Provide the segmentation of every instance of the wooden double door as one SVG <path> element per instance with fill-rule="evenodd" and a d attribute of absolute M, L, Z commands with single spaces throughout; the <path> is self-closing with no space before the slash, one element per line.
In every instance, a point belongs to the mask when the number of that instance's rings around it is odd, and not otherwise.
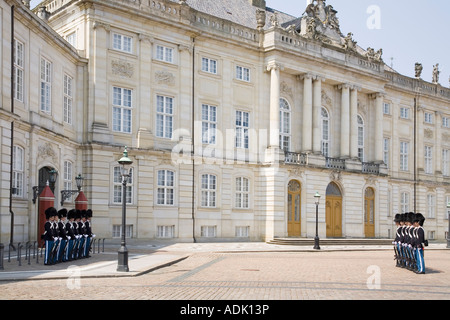
<path fill-rule="evenodd" d="M 289 183 L 288 190 L 287 208 L 288 212 L 288 237 L 301 237 L 301 184 L 297 181 L 294 180 Z"/>
<path fill-rule="evenodd" d="M 326 192 L 326 236 L 331 238 L 336 237 L 342 237 L 342 195 L 339 187 L 333 182 L 328 185 Z"/>

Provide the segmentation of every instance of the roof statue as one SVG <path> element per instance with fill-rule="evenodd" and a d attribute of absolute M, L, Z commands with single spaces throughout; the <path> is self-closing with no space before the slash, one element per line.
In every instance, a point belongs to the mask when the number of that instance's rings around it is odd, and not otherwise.
<path fill-rule="evenodd" d="M 417 62 L 415 65 L 415 77 L 418 79 L 422 78 L 421 77 L 422 72 L 423 68 L 422 64 Z"/>
<path fill-rule="evenodd" d="M 340 44 L 342 35 L 340 30 L 339 21 L 337 17 L 337 11 L 330 5 L 326 6 L 325 0 L 313 0 L 307 7 L 301 19 L 301 27 L 300 34 L 305 37 L 330 43 L 335 42 Z"/>
<path fill-rule="evenodd" d="M 437 64 L 433 66 L 432 83 L 434 84 L 438 84 L 439 82 L 439 73 L 440 75 L 439 67 L 439 63 L 437 63 Z"/>

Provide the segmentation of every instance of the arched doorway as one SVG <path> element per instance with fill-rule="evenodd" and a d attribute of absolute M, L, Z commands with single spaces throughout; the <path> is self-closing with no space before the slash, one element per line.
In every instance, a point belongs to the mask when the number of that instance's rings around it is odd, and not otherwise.
<path fill-rule="evenodd" d="M 326 190 L 326 237 L 342 237 L 342 194 L 339 187 L 332 181 L 328 186 Z"/>
<path fill-rule="evenodd" d="M 375 200 L 375 193 L 373 189 L 369 187 L 365 190 L 364 203 L 364 227 L 365 237 L 370 238 L 376 237 L 375 236 L 375 208 L 374 204 Z"/>
<path fill-rule="evenodd" d="M 295 180 L 289 181 L 288 190 L 288 237 L 301 237 L 301 205 L 300 201 L 301 197 L 301 186 L 299 182 Z"/>

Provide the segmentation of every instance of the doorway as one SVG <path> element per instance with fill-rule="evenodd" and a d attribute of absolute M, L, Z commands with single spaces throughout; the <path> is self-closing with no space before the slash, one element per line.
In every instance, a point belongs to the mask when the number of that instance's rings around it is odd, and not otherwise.
<path fill-rule="evenodd" d="M 364 227 L 365 237 L 368 238 L 374 238 L 375 236 L 375 216 L 374 218 L 375 210 L 374 202 L 375 200 L 375 193 L 373 189 L 369 187 L 369 188 L 366 189 L 364 199 Z"/>
<path fill-rule="evenodd" d="M 334 237 L 342 237 L 342 194 L 339 187 L 332 181 L 328 186 L 326 190 L 326 236 L 331 238 Z"/>
<path fill-rule="evenodd" d="M 301 186 L 299 182 L 293 179 L 288 186 L 288 237 L 301 237 L 301 209 L 300 211 L 301 205 Z"/>

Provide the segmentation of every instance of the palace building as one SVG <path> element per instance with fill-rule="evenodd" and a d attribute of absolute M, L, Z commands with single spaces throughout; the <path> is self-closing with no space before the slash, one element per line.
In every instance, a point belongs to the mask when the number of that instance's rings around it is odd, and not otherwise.
<path fill-rule="evenodd" d="M 440 85 L 437 75 L 431 81 L 423 80 L 419 63 L 415 78 L 403 76 L 384 63 L 381 48 L 360 48 L 349 30 L 341 30 L 336 10 L 324 0 L 313 0 L 300 18 L 268 8 L 264 0 L 46 0 L 31 11 L 29 1 L 5 0 L 1 3 L 1 67 L 0 144 L 1 152 L 0 217 L 1 243 L 37 240 L 40 236 L 39 194 L 54 173 L 55 180 L 48 182 L 55 196 L 55 208 L 74 208 L 76 193 L 67 195 L 61 191 L 76 190 L 75 177 L 83 177 L 83 191 L 93 212 L 93 229 L 100 238 L 121 238 L 122 176 L 118 161 L 126 147 L 132 162 L 126 191 L 127 213 L 126 236 L 130 238 L 181 241 L 268 241 L 278 237 L 313 238 L 316 230 L 316 191 L 321 196 L 318 205 L 318 230 L 320 238 L 393 238 L 396 230 L 393 220 L 396 213 L 415 211 L 424 214 L 428 240 L 443 240 L 447 234 L 450 192 L 450 89 Z"/>

